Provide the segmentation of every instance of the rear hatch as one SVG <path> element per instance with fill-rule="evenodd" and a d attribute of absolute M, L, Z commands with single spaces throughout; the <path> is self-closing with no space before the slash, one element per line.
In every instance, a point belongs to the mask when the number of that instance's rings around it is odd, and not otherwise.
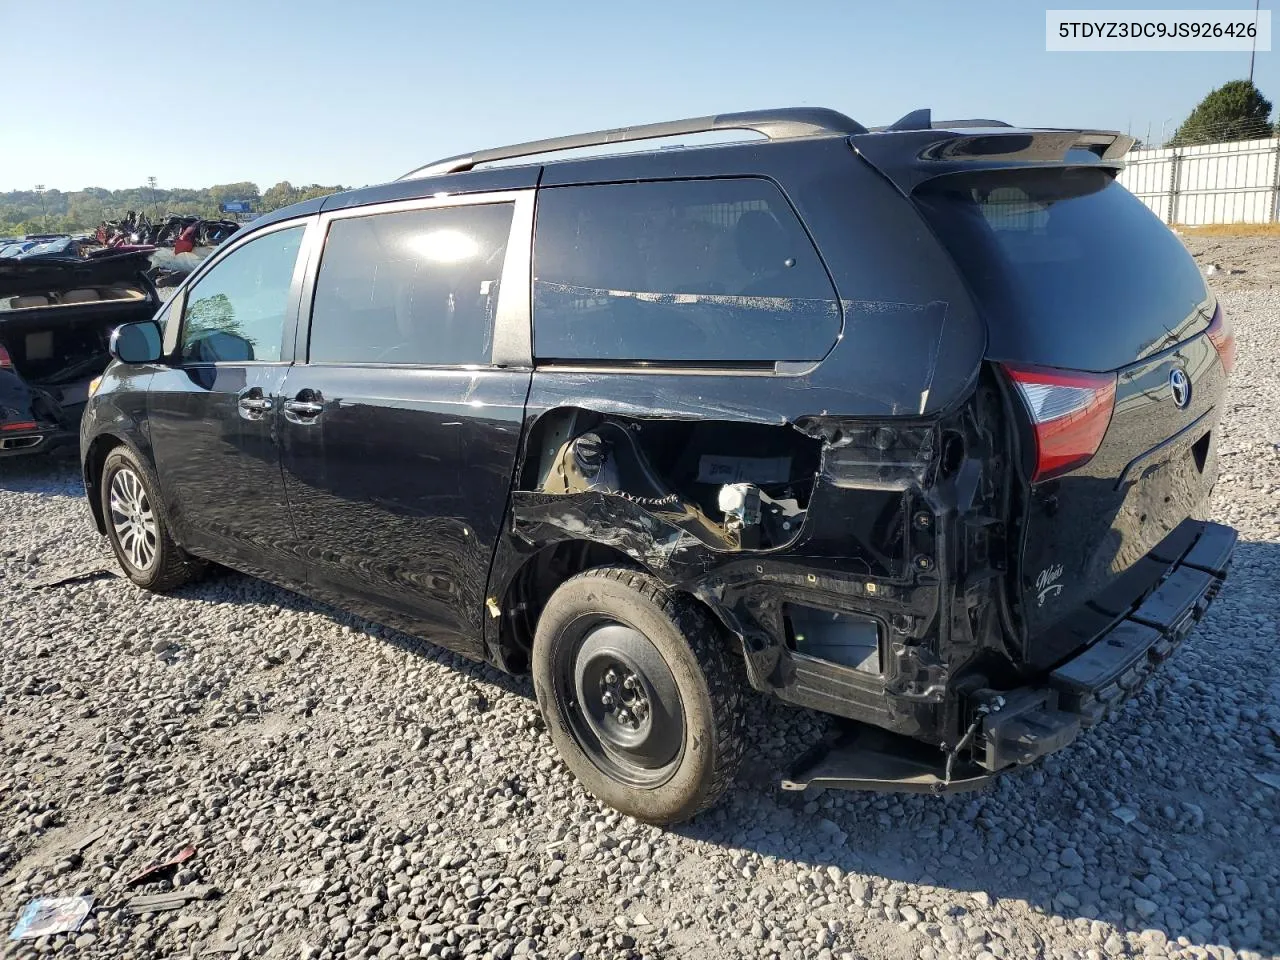
<path fill-rule="evenodd" d="M 1217 473 L 1216 420 L 1234 344 L 1193 260 L 1175 235 L 1114 179 L 1115 170 L 1104 165 L 1059 163 L 962 170 L 926 180 L 915 187 L 913 198 L 962 270 L 989 328 L 987 357 L 1007 392 L 1021 475 L 1010 594 L 1026 661 L 1033 667 L 1052 666 L 1089 641 L 1154 585 L 1169 564 L 1147 556 L 1157 545 L 1162 556 L 1193 536 L 1195 525 L 1183 522 L 1201 510 Z"/>
<path fill-rule="evenodd" d="M 155 289 L 144 273 L 149 265 L 148 251 L 141 251 L 89 257 L 0 258 L 0 435 L 16 436 L 54 425 L 66 430 L 73 427 L 88 396 L 89 384 L 110 362 L 108 347 L 110 334 L 117 325 L 151 317 L 159 304 Z"/>

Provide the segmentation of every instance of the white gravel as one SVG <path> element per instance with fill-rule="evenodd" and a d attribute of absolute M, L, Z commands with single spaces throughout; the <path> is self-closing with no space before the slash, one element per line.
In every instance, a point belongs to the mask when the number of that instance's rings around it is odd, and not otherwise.
<path fill-rule="evenodd" d="M 1229 397 L 1214 515 L 1241 530 L 1236 564 L 1218 603 L 1169 666 L 1119 718 L 1092 731 L 1038 769 L 1005 778 L 989 793 L 943 799 L 832 792 L 794 797 L 775 790 L 775 772 L 820 733 L 823 718 L 760 700 L 752 706 L 747 766 L 729 802 L 686 826 L 664 832 L 619 816 L 586 797 L 553 754 L 527 684 L 236 574 L 219 575 L 170 597 L 155 597 L 113 578 L 37 591 L 31 584 L 55 566 L 106 554 L 89 527 L 74 464 L 42 461 L 0 463 L 0 937 L 32 897 L 92 893 L 100 908 L 77 935 L 2 947 L 11 955 L 371 957 L 851 957 L 868 958 L 1267 957 L 1280 947 L 1280 558 L 1280 290 L 1231 292 L 1224 301 L 1238 328 L 1240 359 Z M 175 875 L 174 886 L 213 885 L 211 897 L 170 912 L 128 917 L 121 909 L 127 877 L 190 843 L 199 850 Z M 101 824 L 106 834 L 76 855 L 76 843 Z"/>

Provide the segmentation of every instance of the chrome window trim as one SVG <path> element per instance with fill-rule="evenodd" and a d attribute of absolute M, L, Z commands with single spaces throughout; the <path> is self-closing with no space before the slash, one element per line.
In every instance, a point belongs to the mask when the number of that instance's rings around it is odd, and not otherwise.
<path fill-rule="evenodd" d="M 481 370 L 496 367 L 532 367 L 531 300 L 531 258 L 534 220 L 535 188 L 516 190 L 444 195 L 384 202 L 323 212 L 317 215 L 317 226 L 300 300 L 295 349 L 296 362 L 310 364 L 308 353 L 316 283 L 330 226 L 335 221 L 364 217 L 427 210 L 512 203 L 513 215 L 500 279 L 489 360 L 480 364 L 395 364 L 400 369 Z M 379 365 L 359 361 L 320 361 L 316 365 L 365 367 Z"/>

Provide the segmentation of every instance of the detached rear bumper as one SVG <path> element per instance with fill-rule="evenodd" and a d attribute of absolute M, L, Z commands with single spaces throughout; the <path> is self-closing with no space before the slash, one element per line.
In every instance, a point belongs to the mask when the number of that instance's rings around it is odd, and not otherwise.
<path fill-rule="evenodd" d="M 851 737 L 804 756 L 783 782 L 783 788 L 797 790 L 808 786 L 940 793 L 979 788 L 1002 771 L 1033 762 L 1070 744 L 1079 733 L 1112 713 L 1139 690 L 1193 629 L 1221 588 L 1236 542 L 1236 530 L 1216 523 L 1203 523 L 1198 535 L 1185 552 L 1171 564 L 1157 587 L 1079 653 L 1052 671 L 1042 683 L 1009 691 L 978 691 L 969 701 L 976 707 L 972 742 L 950 755 L 935 750 L 929 751 L 903 737 Z"/>
<path fill-rule="evenodd" d="M 1199 536 L 1152 593 L 1079 654 L 1052 671 L 1044 687 L 1025 688 L 1002 695 L 1003 701 L 985 718 L 982 729 L 986 752 L 976 759 L 984 769 L 994 771 L 1031 762 L 1068 744 L 1079 732 L 1106 717 L 1137 692 L 1190 633 L 1219 591 L 1236 544 L 1236 530 L 1219 524 L 1205 523 Z"/>

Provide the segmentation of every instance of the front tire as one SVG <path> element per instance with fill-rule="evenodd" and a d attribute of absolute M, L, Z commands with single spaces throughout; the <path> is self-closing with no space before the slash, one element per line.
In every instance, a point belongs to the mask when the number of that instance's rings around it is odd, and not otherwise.
<path fill-rule="evenodd" d="M 742 754 L 742 697 L 746 682 L 741 661 L 729 654 L 718 624 L 692 598 L 667 590 L 656 578 L 636 569 L 601 566 L 568 579 L 549 599 L 538 623 L 533 646 L 532 671 L 536 695 L 552 739 L 568 767 L 589 792 L 609 806 L 645 822 L 662 825 L 682 821 L 715 804 L 734 779 Z"/>
<path fill-rule="evenodd" d="M 137 585 L 156 592 L 170 591 L 188 582 L 203 570 L 204 564 L 181 549 L 170 537 L 157 482 L 149 469 L 130 448 L 122 446 L 110 451 L 103 465 L 99 494 L 108 537 L 123 572 Z"/>

